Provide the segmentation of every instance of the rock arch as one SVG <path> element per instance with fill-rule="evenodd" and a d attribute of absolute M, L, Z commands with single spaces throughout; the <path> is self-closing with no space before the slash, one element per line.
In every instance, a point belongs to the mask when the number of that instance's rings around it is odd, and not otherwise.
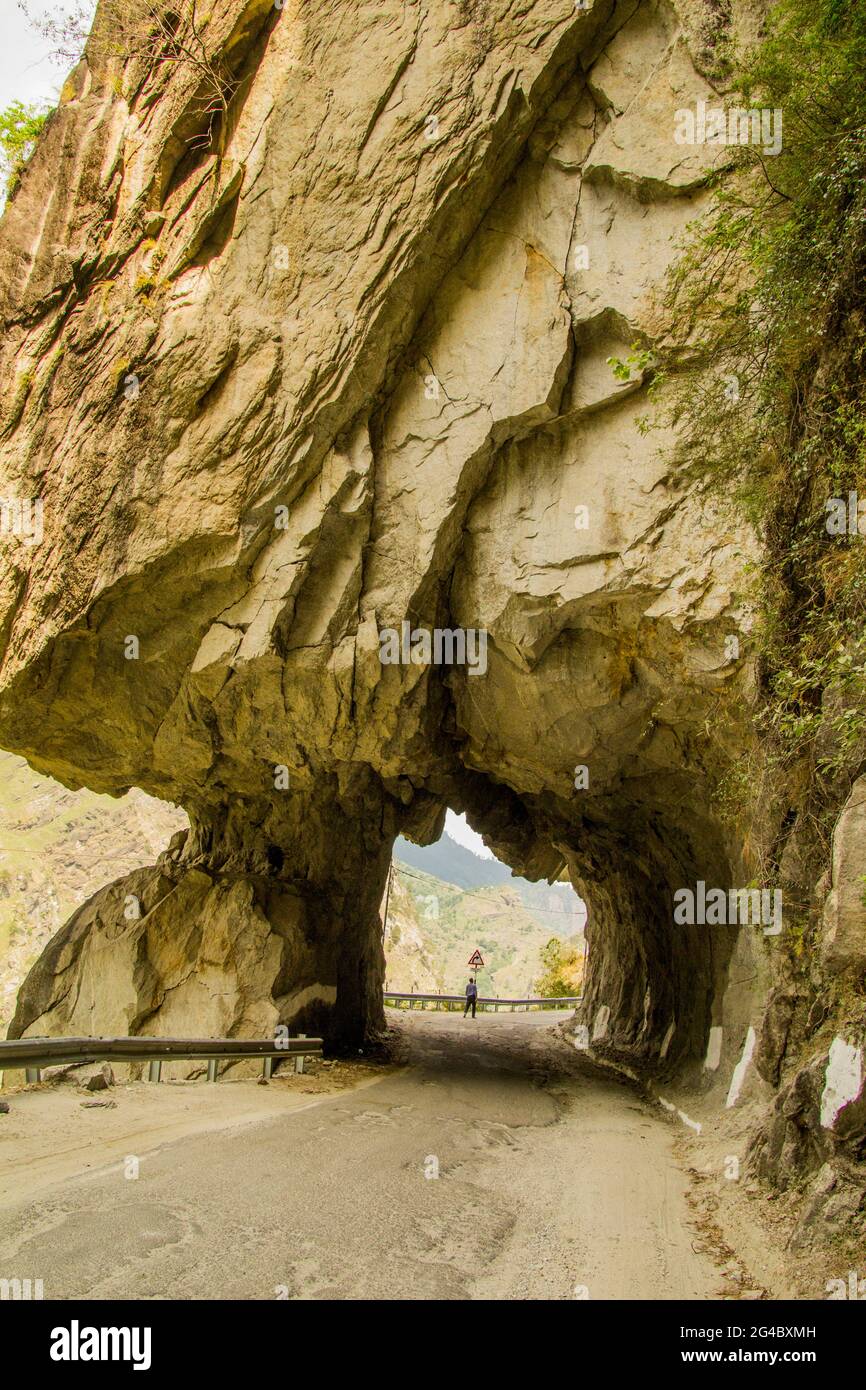
<path fill-rule="evenodd" d="M 119 794 L 132 785 L 184 805 L 192 825 L 153 867 L 103 890 L 53 940 L 22 991 L 13 1031 L 216 1029 L 256 1031 L 284 1021 L 353 1045 L 382 1026 L 378 909 L 394 836 L 435 839 L 447 803 L 464 811 L 502 859 L 529 878 L 568 872 L 594 908 L 586 1015 L 599 1053 L 653 1074 L 704 1057 L 733 938 L 673 926 L 672 893 L 683 883 L 740 881 L 743 854 L 718 808 L 718 781 L 748 736 L 749 657 L 731 661 L 725 639 L 746 624 L 742 570 L 755 542 L 742 523 L 673 471 L 663 441 L 646 439 L 643 370 L 618 379 L 608 362 L 665 335 L 656 294 L 719 151 L 675 143 L 677 106 L 714 95 L 690 56 L 690 33 L 675 4 L 596 1 L 584 11 L 543 0 L 518 17 L 506 3 L 429 10 L 338 7 L 310 22 L 302 10 L 216 2 L 208 39 L 247 74 L 219 155 L 168 171 L 191 94 L 182 68 L 154 96 L 153 77 L 92 45 L 0 228 L 5 399 L 0 474 L 6 492 L 44 499 L 44 544 L 9 537 L 0 588 L 0 742 L 66 783 Z M 484 632 L 484 665 L 381 663 L 380 632 Z M 121 913 L 130 893 L 142 901 L 139 919 Z"/>

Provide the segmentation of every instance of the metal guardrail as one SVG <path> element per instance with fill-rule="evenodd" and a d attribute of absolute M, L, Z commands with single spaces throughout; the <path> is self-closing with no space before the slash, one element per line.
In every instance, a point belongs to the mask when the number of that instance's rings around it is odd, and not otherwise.
<path fill-rule="evenodd" d="M 537 997 L 517 999 L 477 996 L 476 1003 L 478 1008 L 492 1007 L 498 1013 L 500 1006 L 513 1012 L 520 1007 L 528 1011 L 531 1007 L 549 1008 L 572 1008 L 582 1001 L 582 996 Z M 434 1002 L 438 1011 L 444 1004 L 447 1012 L 452 1004 L 465 1007 L 466 999 L 464 995 L 408 993 L 387 990 L 383 992 L 384 1003 L 393 1000 L 398 1004 L 407 1001 L 410 1009 L 415 1001 L 419 1001 L 422 1008 L 426 1002 Z"/>
<path fill-rule="evenodd" d="M 160 1082 L 163 1060 L 208 1060 L 208 1081 L 217 1081 L 217 1066 L 220 1059 L 262 1058 L 264 1078 L 271 1077 L 274 1059 L 294 1057 L 296 1072 L 302 1073 L 305 1056 L 322 1056 L 322 1039 L 299 1034 L 296 1038 L 264 1039 L 192 1039 L 129 1037 L 107 1038 L 32 1038 L 0 1041 L 0 1075 L 4 1070 L 24 1068 L 27 1082 L 39 1082 L 44 1067 L 74 1063 L 84 1064 L 110 1060 L 129 1062 L 150 1062 L 148 1081 Z"/>

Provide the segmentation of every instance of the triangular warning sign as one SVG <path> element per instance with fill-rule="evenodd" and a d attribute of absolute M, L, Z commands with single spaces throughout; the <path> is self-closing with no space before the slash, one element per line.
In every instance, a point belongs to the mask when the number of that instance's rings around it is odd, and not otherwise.
<path fill-rule="evenodd" d="M 468 961 L 469 966 L 477 968 L 483 966 L 484 962 L 479 949 L 476 949 Z"/>

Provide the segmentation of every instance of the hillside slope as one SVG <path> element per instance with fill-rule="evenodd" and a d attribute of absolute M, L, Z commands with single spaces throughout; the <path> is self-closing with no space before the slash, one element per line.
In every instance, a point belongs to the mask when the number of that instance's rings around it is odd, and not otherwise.
<path fill-rule="evenodd" d="M 394 845 L 394 857 L 405 870 L 415 870 L 466 890 L 506 885 L 516 892 L 533 917 L 547 926 L 551 935 L 564 937 L 583 932 L 587 916 L 586 906 L 568 883 L 534 883 L 513 873 L 507 866 L 495 858 L 482 858 L 459 843 L 446 830 L 435 844 L 420 847 L 400 836 Z"/>
<path fill-rule="evenodd" d="M 13 1013 L 18 987 L 46 944 L 78 905 L 111 880 L 145 864 L 167 847 L 171 836 L 189 823 L 182 812 L 135 789 L 119 800 L 85 790 L 73 792 L 33 771 L 24 760 L 0 751 L 0 1034 L 4 1034 Z"/>
<path fill-rule="evenodd" d="M 541 952 L 552 936 L 582 940 L 582 934 L 573 930 L 573 916 L 558 907 L 533 910 L 516 885 L 492 885 L 468 891 L 397 861 L 393 873 L 385 941 L 387 983 L 392 989 L 462 993 L 468 976 L 468 959 L 476 947 L 480 949 L 486 965 L 478 974 L 481 992 L 506 997 L 529 995 L 542 969 Z M 565 924 L 569 929 L 551 930 L 550 921 Z"/>

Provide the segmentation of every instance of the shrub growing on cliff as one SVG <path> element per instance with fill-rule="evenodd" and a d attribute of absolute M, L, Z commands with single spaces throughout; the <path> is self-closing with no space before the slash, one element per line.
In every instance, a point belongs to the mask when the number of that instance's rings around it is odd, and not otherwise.
<path fill-rule="evenodd" d="M 86 49 L 90 59 L 113 65 L 117 94 L 121 93 L 123 68 L 130 63 L 142 65 L 157 82 L 179 68 L 196 80 L 198 90 L 189 113 L 196 128 L 186 136 L 191 149 L 218 149 L 225 132 L 229 106 L 239 84 L 237 76 L 210 37 L 211 17 L 208 0 L 177 0 L 172 5 L 163 0 L 140 0 L 132 6 L 124 0 L 102 0 L 99 26 L 92 30 L 97 0 L 59 0 L 43 14 L 35 12 L 29 0 L 18 0 L 19 7 L 48 46 L 52 61 L 68 68 L 79 62 Z"/>
<path fill-rule="evenodd" d="M 0 113 L 0 161 L 7 197 L 12 195 L 21 173 L 50 114 L 49 110 L 41 106 L 14 101 Z"/>
<path fill-rule="evenodd" d="M 764 722 L 783 756 L 809 754 L 817 777 L 855 776 L 866 756 L 866 590 L 861 536 L 831 537 L 825 524 L 829 497 L 866 496 L 866 7 L 858 0 L 781 0 L 772 10 L 764 40 L 741 63 L 735 84 L 750 102 L 784 110 L 782 154 L 769 160 L 759 147 L 740 146 L 733 156 L 737 166 L 717 191 L 711 212 L 698 227 L 672 279 L 668 299 L 675 329 L 665 368 L 682 440 L 680 461 L 698 477 L 733 488 L 766 542 L 766 557 L 761 578 Z"/>
<path fill-rule="evenodd" d="M 18 7 L 31 25 L 50 45 L 50 58 L 64 67 L 69 68 L 79 61 L 91 26 L 97 0 L 59 0 L 47 10 L 34 12 L 32 0 L 17 0 Z"/>

